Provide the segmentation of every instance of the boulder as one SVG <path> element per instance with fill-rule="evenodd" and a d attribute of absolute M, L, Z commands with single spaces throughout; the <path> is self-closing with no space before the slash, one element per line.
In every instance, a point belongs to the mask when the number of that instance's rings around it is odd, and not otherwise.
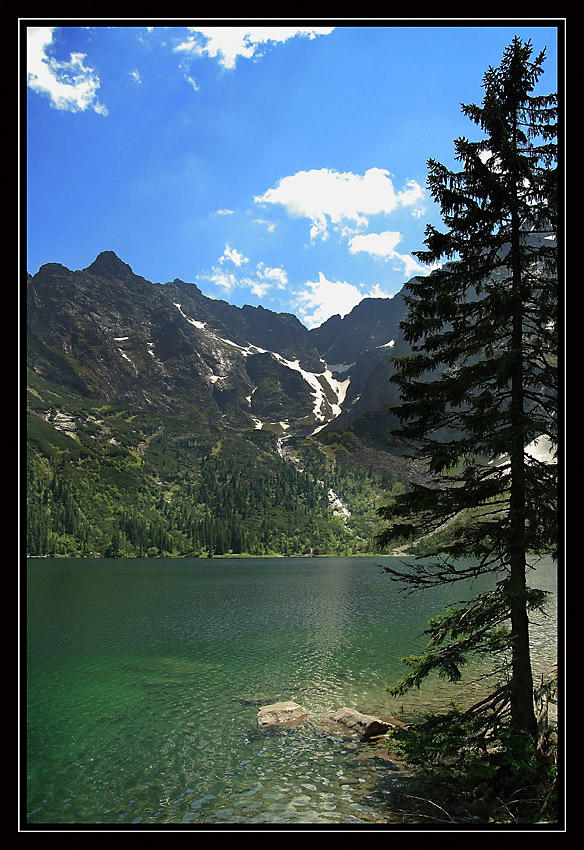
<path fill-rule="evenodd" d="M 301 706 L 293 702 L 279 702 L 262 707 L 258 712 L 258 726 L 264 727 L 288 723 L 299 723 L 307 716 L 308 712 Z"/>
<path fill-rule="evenodd" d="M 351 708 L 344 707 L 332 715 L 331 719 L 336 722 L 341 724 L 358 734 L 362 738 L 368 738 L 379 735 L 385 734 L 389 729 L 393 727 L 391 723 L 372 716 L 363 714 Z"/>

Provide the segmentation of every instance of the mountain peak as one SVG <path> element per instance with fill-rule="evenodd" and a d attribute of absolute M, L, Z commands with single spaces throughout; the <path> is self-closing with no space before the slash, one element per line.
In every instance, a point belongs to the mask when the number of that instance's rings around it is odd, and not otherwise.
<path fill-rule="evenodd" d="M 135 276 L 130 266 L 119 259 L 115 252 L 108 250 L 100 253 L 94 262 L 83 271 L 93 274 L 113 279 L 124 279 Z"/>

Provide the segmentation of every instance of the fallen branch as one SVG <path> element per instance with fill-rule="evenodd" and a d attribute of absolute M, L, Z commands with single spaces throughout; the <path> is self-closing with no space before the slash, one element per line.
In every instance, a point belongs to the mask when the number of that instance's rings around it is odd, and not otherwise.
<path fill-rule="evenodd" d="M 410 799 L 414 799 L 431 805 L 443 812 L 447 817 L 449 822 L 453 823 L 455 821 L 448 812 L 440 806 L 431 800 L 413 795 L 403 795 Z M 430 815 L 416 815 L 422 817 L 430 817 Z"/>

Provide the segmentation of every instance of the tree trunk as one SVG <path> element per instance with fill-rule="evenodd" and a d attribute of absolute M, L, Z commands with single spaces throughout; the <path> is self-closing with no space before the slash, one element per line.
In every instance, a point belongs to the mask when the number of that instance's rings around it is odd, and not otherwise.
<path fill-rule="evenodd" d="M 512 647 L 511 716 L 512 730 L 526 733 L 537 738 L 537 724 L 535 714 L 529 640 L 529 626 L 527 602 L 526 571 L 527 544 L 525 511 L 526 507 L 525 460 L 524 451 L 524 428 L 523 319 L 521 283 L 520 233 L 518 217 L 514 214 L 512 222 L 512 259 L 513 321 L 511 345 L 513 354 L 511 382 L 511 445 L 510 449 L 511 483 L 509 511 L 510 601 Z"/>

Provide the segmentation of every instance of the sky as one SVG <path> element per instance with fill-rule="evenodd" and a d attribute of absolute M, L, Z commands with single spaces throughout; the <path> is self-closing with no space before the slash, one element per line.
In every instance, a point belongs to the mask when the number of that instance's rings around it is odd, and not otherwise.
<path fill-rule="evenodd" d="M 427 161 L 431 158 L 456 171 L 455 138 L 481 139 L 480 129 L 461 113 L 461 103 L 481 104 L 483 73 L 499 64 L 514 36 L 533 42 L 534 56 L 545 47 L 547 60 L 537 91 L 547 94 L 558 89 L 558 21 L 543 19 L 433 21 L 312 21 L 212 20 L 182 21 L 22 19 L 21 57 L 27 61 L 20 108 L 24 126 L 21 203 L 26 213 L 23 231 L 27 270 L 34 275 L 43 264 L 57 262 L 72 270 L 87 268 L 102 251 L 113 251 L 139 275 L 158 284 L 178 279 L 198 285 L 205 295 L 240 306 L 247 304 L 296 315 L 309 329 L 318 326 L 333 314 L 347 315 L 364 297 L 392 297 L 415 275 L 431 273 L 412 254 L 423 249 L 426 224 L 442 227 L 440 212 L 427 189 Z"/>

